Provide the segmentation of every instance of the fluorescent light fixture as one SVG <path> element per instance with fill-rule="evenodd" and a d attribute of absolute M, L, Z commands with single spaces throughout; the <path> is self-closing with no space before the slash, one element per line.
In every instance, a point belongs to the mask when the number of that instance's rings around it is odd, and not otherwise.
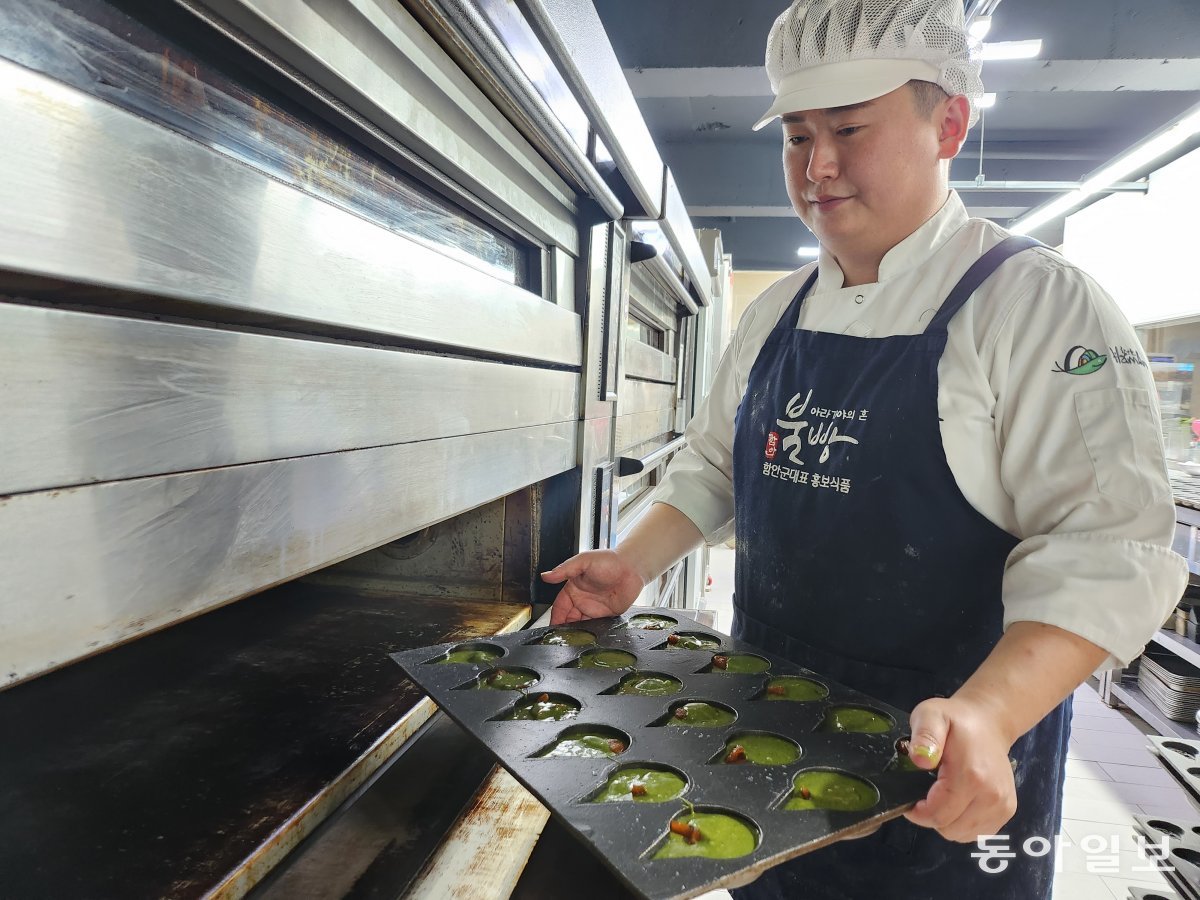
<path fill-rule="evenodd" d="M 1170 152 L 1200 132 L 1200 109 L 1196 109 L 1127 151 L 1084 181 L 1079 189 L 1072 191 L 1029 213 L 1017 221 L 1010 230 L 1016 234 L 1027 234 L 1074 209 L 1092 197 Z"/>
<path fill-rule="evenodd" d="M 976 106 L 981 109 L 989 109 L 995 107 L 997 100 L 997 93 L 984 93 L 980 98 Z"/>
<path fill-rule="evenodd" d="M 987 61 L 1030 59 L 1038 57 L 1042 50 L 1042 42 L 1039 38 L 1034 40 L 984 43 L 982 47 L 982 60 Z"/>
<path fill-rule="evenodd" d="M 992 16 L 978 16 L 970 24 L 968 30 L 970 35 L 979 41 L 983 41 L 992 28 Z"/>
<path fill-rule="evenodd" d="M 799 247 L 797 253 L 797 255 L 802 258 L 815 258 L 819 256 L 819 247 Z"/>

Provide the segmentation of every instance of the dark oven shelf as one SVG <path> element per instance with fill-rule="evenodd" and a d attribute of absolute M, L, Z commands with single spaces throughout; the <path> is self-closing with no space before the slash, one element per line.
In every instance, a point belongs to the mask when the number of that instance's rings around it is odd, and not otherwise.
<path fill-rule="evenodd" d="M 199 897 L 214 889 L 240 896 L 358 787 L 428 719 L 435 707 L 387 655 L 395 651 L 518 629 L 529 619 L 530 608 L 521 604 L 361 593 L 292 582 L 0 694 L 0 717 L 6 733 L 0 747 L 0 877 L 8 897 Z"/>

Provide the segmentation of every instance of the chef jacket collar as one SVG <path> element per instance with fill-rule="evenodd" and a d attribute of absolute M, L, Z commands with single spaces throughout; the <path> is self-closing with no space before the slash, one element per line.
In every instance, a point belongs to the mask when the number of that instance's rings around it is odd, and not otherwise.
<path fill-rule="evenodd" d="M 966 224 L 969 218 L 965 207 L 956 191 L 951 190 L 941 209 L 915 231 L 886 253 L 880 263 L 878 283 L 882 283 L 915 267 L 923 264 L 955 233 Z M 842 289 L 845 280 L 843 272 L 832 254 L 822 245 L 818 260 L 819 274 L 815 292 L 820 293 Z"/>

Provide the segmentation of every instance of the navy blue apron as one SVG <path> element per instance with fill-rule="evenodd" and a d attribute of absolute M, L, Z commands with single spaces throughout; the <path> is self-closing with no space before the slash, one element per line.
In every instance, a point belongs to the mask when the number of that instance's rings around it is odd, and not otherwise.
<path fill-rule="evenodd" d="M 923 333 L 874 339 L 796 329 L 801 304 L 816 279 L 815 271 L 794 299 L 757 356 L 735 421 L 734 466 L 737 547 L 734 635 L 908 711 L 929 697 L 952 695 L 985 659 L 1002 635 L 1001 583 L 1006 558 L 1019 541 L 971 507 L 958 487 L 943 450 L 938 409 L 938 369 L 951 318 L 1002 262 L 1037 242 L 1010 237 L 978 260 L 949 295 Z M 1071 708 L 1069 698 L 1014 745 L 1019 810 L 1004 830 L 1015 856 L 1002 874 L 986 874 L 972 855 L 977 845 L 948 842 L 933 830 L 895 819 L 867 838 L 841 842 L 768 871 L 749 887 L 733 892 L 739 900 L 956 900 L 971 896 L 999 900 L 1049 899 L 1053 877 L 1053 851 L 1039 858 L 1023 851 L 1028 838 L 1056 839 Z M 1036 854 L 1047 846 L 1039 840 L 1031 845 Z"/>

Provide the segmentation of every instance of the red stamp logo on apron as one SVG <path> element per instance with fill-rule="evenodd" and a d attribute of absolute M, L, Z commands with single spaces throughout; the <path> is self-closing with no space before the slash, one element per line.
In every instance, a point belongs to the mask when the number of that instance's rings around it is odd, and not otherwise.
<path fill-rule="evenodd" d="M 773 460 L 777 454 L 779 442 L 779 436 L 777 432 L 771 431 L 768 436 L 766 444 L 765 455 L 767 460 Z"/>

